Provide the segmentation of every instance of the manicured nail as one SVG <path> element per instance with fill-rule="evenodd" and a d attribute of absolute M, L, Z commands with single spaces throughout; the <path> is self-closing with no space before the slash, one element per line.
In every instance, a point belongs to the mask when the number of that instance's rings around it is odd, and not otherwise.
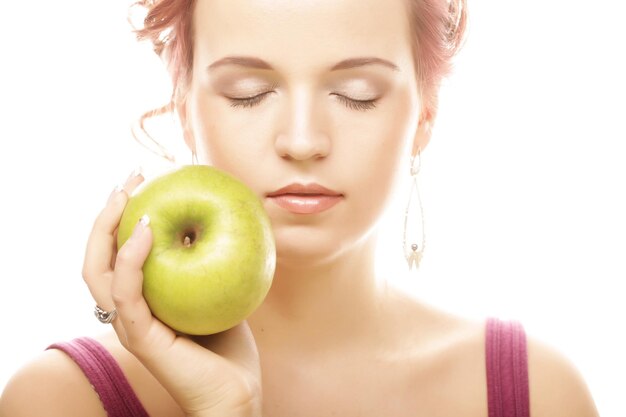
<path fill-rule="evenodd" d="M 149 225 L 150 221 L 150 217 L 146 214 L 144 214 L 139 220 L 139 222 L 144 228 Z"/>
<path fill-rule="evenodd" d="M 143 174 L 143 168 L 140 166 L 139 166 L 135 168 L 129 177 L 129 179 L 131 179 Z"/>
<path fill-rule="evenodd" d="M 124 186 L 122 184 L 118 184 L 111 193 L 109 197 L 108 196 L 107 204 L 113 200 L 118 193 L 124 190 Z"/>
<path fill-rule="evenodd" d="M 149 225 L 150 221 L 149 215 L 145 214 L 144 214 L 139 220 L 135 227 L 131 236 L 131 238 L 135 238 L 140 236 L 148 225 Z"/>

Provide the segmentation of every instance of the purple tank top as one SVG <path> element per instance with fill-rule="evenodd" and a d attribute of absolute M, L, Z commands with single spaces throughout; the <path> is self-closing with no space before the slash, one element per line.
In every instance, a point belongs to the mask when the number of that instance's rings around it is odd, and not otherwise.
<path fill-rule="evenodd" d="M 486 325 L 485 345 L 489 417 L 529 417 L 529 395 L 526 338 L 522 325 L 514 321 L 507 322 L 494 318 L 488 318 Z M 103 346 L 93 339 L 82 337 L 69 342 L 53 344 L 47 349 L 60 349 L 76 362 L 88 379 L 99 397 L 109 417 L 149 417 L 127 380 L 117 362 Z"/>
<path fill-rule="evenodd" d="M 488 396 L 489 417 L 529 417 L 529 387 L 527 349 L 525 332 L 521 324 L 515 321 L 506 322 L 491 317 L 487 320 L 486 337 L 486 361 Z"/>
<path fill-rule="evenodd" d="M 58 349 L 66 353 L 70 358 L 76 362 L 90 382 L 101 401 L 106 412 L 109 417 L 150 417 L 147 413 L 133 390 L 115 359 L 100 343 L 87 337 L 75 339 L 68 343 L 58 343 L 50 345 L 47 349 Z"/>

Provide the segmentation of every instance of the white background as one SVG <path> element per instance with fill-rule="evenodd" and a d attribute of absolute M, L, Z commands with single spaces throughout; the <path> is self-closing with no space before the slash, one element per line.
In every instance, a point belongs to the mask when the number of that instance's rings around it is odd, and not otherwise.
<path fill-rule="evenodd" d="M 626 124 L 625 4 L 618 0 L 577 1 L 555 0 L 471 0 L 469 38 L 457 62 L 455 73 L 442 89 L 441 108 L 433 139 L 424 155 L 420 182 L 425 209 L 428 247 L 419 274 L 409 277 L 400 269 L 401 282 L 428 302 L 470 317 L 497 316 L 521 320 L 530 335 L 554 346 L 572 360 L 586 379 L 602 416 L 625 416 L 626 363 L 624 281 L 626 277 Z M 105 329 L 92 317 L 93 302 L 81 280 L 82 256 L 91 225 L 111 190 L 138 165 L 143 165 L 148 178 L 165 166 L 135 143 L 129 133 L 129 124 L 140 112 L 164 103 L 168 97 L 167 78 L 148 47 L 135 44 L 127 26 L 125 2 L 65 1 L 6 2 L 2 11 L 0 70 L 0 177 L 2 194 L 0 206 L 0 389 L 17 368 L 40 353 L 51 342 L 100 333 Z M 180 163 L 190 163 L 178 137 L 166 133 L 164 143 L 179 156 Z M 398 241 L 386 241 L 380 259 L 396 258 Z"/>

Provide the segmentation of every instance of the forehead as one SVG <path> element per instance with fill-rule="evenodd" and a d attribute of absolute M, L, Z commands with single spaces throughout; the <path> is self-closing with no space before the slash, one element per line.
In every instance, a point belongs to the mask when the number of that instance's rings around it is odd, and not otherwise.
<path fill-rule="evenodd" d="M 400 63 L 411 55 L 409 30 L 404 0 L 197 0 L 193 17 L 194 33 L 194 55 L 204 63 L 229 55 L 249 55 L 261 57 L 279 68 L 283 66 L 290 69 L 318 67 L 322 69 L 337 61 L 354 56 L 376 56 Z"/>

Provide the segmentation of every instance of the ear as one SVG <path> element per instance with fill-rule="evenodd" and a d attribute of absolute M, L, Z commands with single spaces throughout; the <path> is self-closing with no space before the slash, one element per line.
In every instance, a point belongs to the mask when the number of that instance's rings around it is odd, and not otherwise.
<path fill-rule="evenodd" d="M 176 110 L 182 130 L 184 140 L 190 150 L 194 153 L 196 153 L 195 139 L 194 139 L 191 127 L 189 120 L 187 116 L 187 111 L 186 100 L 182 98 L 175 106 Z"/>
<path fill-rule="evenodd" d="M 434 121 L 434 111 L 430 109 L 424 109 L 421 113 L 413 143 L 412 152 L 411 156 L 416 156 L 418 152 L 422 152 L 430 141 L 432 132 L 432 128 Z"/>

